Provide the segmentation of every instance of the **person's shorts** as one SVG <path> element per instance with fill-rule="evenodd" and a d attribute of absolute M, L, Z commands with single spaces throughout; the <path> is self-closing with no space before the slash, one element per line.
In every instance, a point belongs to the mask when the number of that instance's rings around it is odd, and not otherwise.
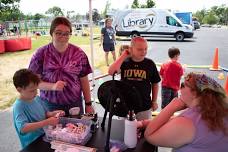
<path fill-rule="evenodd" d="M 115 47 L 114 44 L 110 43 L 111 44 L 103 44 L 103 48 L 104 52 L 115 51 Z"/>

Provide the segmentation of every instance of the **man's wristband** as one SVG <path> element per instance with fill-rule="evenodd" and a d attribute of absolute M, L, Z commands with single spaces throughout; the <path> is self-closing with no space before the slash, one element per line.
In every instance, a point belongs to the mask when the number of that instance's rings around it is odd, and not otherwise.
<path fill-rule="evenodd" d="M 85 102 L 86 107 L 87 106 L 91 106 L 92 105 L 92 101 L 88 101 L 90 102 Z"/>

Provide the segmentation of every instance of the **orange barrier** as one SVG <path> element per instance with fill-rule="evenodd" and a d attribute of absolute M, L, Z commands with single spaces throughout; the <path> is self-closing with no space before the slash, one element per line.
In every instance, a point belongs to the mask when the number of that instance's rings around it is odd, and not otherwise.
<path fill-rule="evenodd" d="M 211 68 L 209 69 L 212 70 L 216 70 L 214 71 L 218 70 L 221 70 L 221 68 L 219 68 L 219 61 L 218 57 L 219 59 L 218 54 L 218 48 L 216 48 L 215 51 L 213 63 Z"/>
<path fill-rule="evenodd" d="M 228 95 L 228 77 L 227 75 L 226 81 L 224 87 L 225 90 L 227 95 Z"/>
<path fill-rule="evenodd" d="M 5 45 L 4 40 L 0 40 L 0 53 L 4 53 L 5 51 Z"/>
<path fill-rule="evenodd" d="M 14 52 L 24 50 L 30 50 L 31 48 L 31 37 L 24 37 L 26 38 L 21 38 L 11 39 L 5 40 L 5 51 L 8 52 Z"/>

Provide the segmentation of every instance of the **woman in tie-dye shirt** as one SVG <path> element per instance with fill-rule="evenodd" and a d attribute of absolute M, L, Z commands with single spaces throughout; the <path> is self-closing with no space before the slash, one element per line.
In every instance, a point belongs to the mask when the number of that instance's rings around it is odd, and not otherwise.
<path fill-rule="evenodd" d="M 92 72 L 92 70 L 87 57 L 83 50 L 77 46 L 69 43 L 69 39 L 72 33 L 72 27 L 70 21 L 64 17 L 56 17 L 51 24 L 50 30 L 50 34 L 52 38 L 52 42 L 38 49 L 33 56 L 30 62 L 29 68 L 35 73 L 39 75 L 42 81 L 39 85 L 41 99 L 42 98 L 49 109 L 49 110 L 62 109 L 68 114 L 69 109 L 76 106 L 81 108 L 81 113 L 83 113 L 82 92 L 84 97 L 85 103 L 85 112 L 90 113 L 94 112 L 91 102 L 90 87 L 89 88 L 88 74 Z"/>

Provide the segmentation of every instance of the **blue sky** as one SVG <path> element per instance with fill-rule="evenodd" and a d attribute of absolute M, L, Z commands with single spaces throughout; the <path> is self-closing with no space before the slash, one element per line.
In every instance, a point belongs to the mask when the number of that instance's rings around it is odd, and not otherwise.
<path fill-rule="evenodd" d="M 85 14 L 89 9 L 89 0 L 21 0 L 20 4 L 22 12 L 26 14 L 29 13 L 35 14 L 36 13 L 43 13 L 53 6 L 57 6 L 61 8 L 65 11 L 67 10 L 69 11 L 73 10 L 77 13 L 81 14 Z M 228 0 L 155 0 L 157 8 L 184 11 L 188 11 L 195 12 L 204 8 L 208 9 L 212 6 L 224 4 L 228 7 Z M 133 0 L 110 0 L 111 2 L 111 7 L 117 9 L 117 8 L 122 9 L 126 8 L 126 7 L 131 5 Z M 92 6 L 100 11 L 100 12 L 103 11 L 106 3 L 106 0 L 92 0 Z M 138 0 L 141 4 L 146 2 L 146 0 Z"/>

